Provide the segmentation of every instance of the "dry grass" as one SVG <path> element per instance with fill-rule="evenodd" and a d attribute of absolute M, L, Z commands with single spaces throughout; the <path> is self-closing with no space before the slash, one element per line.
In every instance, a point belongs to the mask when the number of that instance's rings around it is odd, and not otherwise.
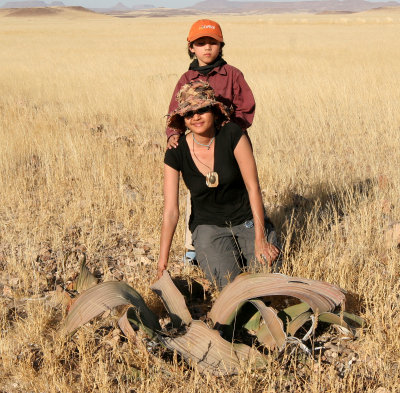
<path fill-rule="evenodd" d="M 255 373 L 245 366 L 240 376 L 222 379 L 204 377 L 186 368 L 179 359 L 166 357 L 166 362 L 147 352 L 145 343 L 133 345 L 114 336 L 108 320 L 83 328 L 72 342 L 58 335 L 65 308 L 54 305 L 53 292 L 57 286 L 66 287 L 78 271 L 77 253 L 87 252 L 89 267 L 104 279 L 127 279 L 155 309 L 161 307 L 148 288 L 156 273 L 157 246 L 162 207 L 162 162 L 165 143 L 164 116 L 176 79 L 187 67 L 185 39 L 192 17 L 156 19 L 122 19 L 72 14 L 42 18 L 0 18 L 0 327 L 0 383 L 2 392 L 199 392 L 278 392 L 282 391 L 373 392 L 380 386 L 393 393 L 399 390 L 400 324 L 398 250 L 384 248 L 384 230 L 389 216 L 399 220 L 400 164 L 400 91 L 398 87 L 400 16 L 389 11 L 354 15 L 219 17 L 226 39 L 225 58 L 243 71 L 257 100 L 257 114 L 250 134 L 254 145 L 265 201 L 286 245 L 286 273 L 333 282 L 349 291 L 349 308 L 367 319 L 368 326 L 356 343 L 358 357 L 347 372 L 339 374 L 333 365 L 309 361 L 301 363 L 291 355 L 277 361 L 271 354 L 269 366 Z M 178 273 L 182 249 L 182 224 L 173 245 L 172 266 Z M 138 378 L 135 369 L 143 373 Z"/>

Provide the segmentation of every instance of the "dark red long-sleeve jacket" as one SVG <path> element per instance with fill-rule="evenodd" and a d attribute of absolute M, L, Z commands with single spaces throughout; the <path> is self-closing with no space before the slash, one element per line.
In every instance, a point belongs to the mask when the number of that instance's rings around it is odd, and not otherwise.
<path fill-rule="evenodd" d="M 177 94 L 183 85 L 195 80 L 203 80 L 208 82 L 214 90 L 216 99 L 225 104 L 228 108 L 232 107 L 233 111 L 230 119 L 237 124 L 245 131 L 252 125 L 255 109 L 255 102 L 254 97 L 250 88 L 245 80 L 242 72 L 236 68 L 227 64 L 214 68 L 208 75 L 203 75 L 197 71 L 193 70 L 189 70 L 182 75 L 177 84 L 174 90 L 170 104 L 168 113 L 170 113 L 178 107 L 178 103 L 176 99 Z M 180 134 L 177 130 L 166 128 L 167 138 L 175 134 Z"/>

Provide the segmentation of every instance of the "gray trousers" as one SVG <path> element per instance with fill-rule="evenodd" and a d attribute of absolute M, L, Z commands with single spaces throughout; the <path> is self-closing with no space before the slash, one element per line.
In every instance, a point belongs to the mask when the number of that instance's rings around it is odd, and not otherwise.
<path fill-rule="evenodd" d="M 255 233 L 253 221 L 252 220 L 236 226 L 226 227 L 220 227 L 213 225 L 201 225 L 197 226 L 192 235 L 193 242 L 196 252 L 196 258 L 200 267 L 204 272 L 208 280 L 217 285 L 220 289 L 242 272 L 243 268 L 257 262 L 255 256 Z M 272 223 L 267 219 L 265 219 L 266 240 L 279 248 L 275 230 Z"/>

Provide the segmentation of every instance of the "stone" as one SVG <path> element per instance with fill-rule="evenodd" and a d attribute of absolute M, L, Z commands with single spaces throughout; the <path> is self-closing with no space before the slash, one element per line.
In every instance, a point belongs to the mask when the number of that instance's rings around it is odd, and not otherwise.
<path fill-rule="evenodd" d="M 400 222 L 396 222 L 392 224 L 388 226 L 388 227 L 385 231 L 385 244 L 388 249 L 400 246 Z"/>

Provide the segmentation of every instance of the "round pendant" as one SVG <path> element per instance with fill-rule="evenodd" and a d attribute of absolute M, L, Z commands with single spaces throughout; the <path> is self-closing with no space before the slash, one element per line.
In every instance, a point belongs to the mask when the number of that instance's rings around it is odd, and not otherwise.
<path fill-rule="evenodd" d="M 211 188 L 214 188 L 218 186 L 219 182 L 218 174 L 217 173 L 213 171 L 214 172 L 209 172 L 206 176 L 206 185 Z"/>

